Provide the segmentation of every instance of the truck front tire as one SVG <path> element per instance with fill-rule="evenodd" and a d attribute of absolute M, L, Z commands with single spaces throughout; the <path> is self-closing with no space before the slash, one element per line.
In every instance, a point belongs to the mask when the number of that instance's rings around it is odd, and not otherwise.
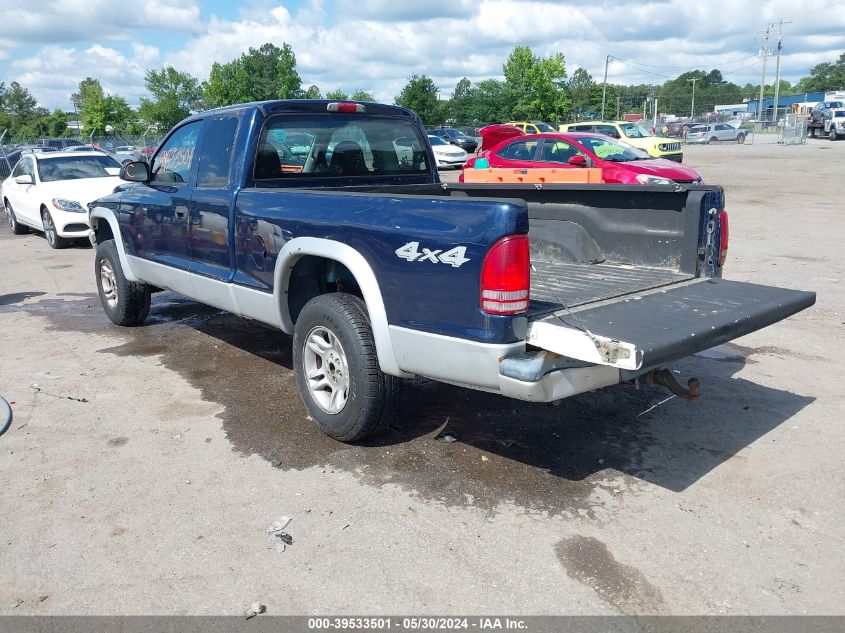
<path fill-rule="evenodd" d="M 150 288 L 147 284 L 131 282 L 126 279 L 122 270 L 116 245 L 114 240 L 107 240 L 97 245 L 95 260 L 95 274 L 98 292 L 102 305 L 108 317 L 113 323 L 123 326 L 136 326 L 142 324 L 146 319 L 149 313 L 151 296 Z"/>
<path fill-rule="evenodd" d="M 362 440 L 379 430 L 389 420 L 397 380 L 381 372 L 370 322 L 365 304 L 358 297 L 343 293 L 333 293 L 317 296 L 306 303 L 299 315 L 294 328 L 293 349 L 293 361 L 300 394 L 311 416 L 326 434 L 342 442 L 354 442 Z"/>

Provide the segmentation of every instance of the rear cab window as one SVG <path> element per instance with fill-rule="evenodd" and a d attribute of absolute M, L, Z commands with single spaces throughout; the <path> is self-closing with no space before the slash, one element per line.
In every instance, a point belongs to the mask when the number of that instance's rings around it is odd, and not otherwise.
<path fill-rule="evenodd" d="M 421 136 L 414 121 L 386 116 L 312 113 L 308 114 L 283 114 L 268 118 L 260 135 L 255 157 L 254 180 L 259 181 L 298 178 L 339 178 L 385 176 L 420 175 L 430 172 L 427 141 Z"/>

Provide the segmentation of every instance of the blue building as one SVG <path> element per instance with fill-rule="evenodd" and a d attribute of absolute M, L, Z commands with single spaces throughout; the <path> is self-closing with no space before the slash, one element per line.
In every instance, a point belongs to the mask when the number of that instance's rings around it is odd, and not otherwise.
<path fill-rule="evenodd" d="M 793 104 L 814 103 L 824 100 L 825 96 L 824 92 L 814 92 L 794 95 L 780 95 L 778 99 L 778 118 L 791 111 Z M 773 97 L 767 97 L 762 100 L 763 107 L 761 121 L 773 121 L 777 119 L 773 115 L 774 100 Z M 759 99 L 752 99 L 747 102 L 747 111 L 756 118 L 760 101 Z"/>

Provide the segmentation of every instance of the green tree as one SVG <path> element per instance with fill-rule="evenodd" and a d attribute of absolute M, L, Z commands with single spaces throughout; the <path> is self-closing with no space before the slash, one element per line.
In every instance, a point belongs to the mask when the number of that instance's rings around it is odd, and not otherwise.
<path fill-rule="evenodd" d="M 511 114 L 515 118 L 536 118 L 546 120 L 561 119 L 569 110 L 570 102 L 566 94 L 566 81 L 565 58 L 562 53 L 557 53 L 547 58 L 538 58 L 528 46 L 518 46 L 513 49 L 503 67 L 503 71 L 508 96 L 513 105 Z"/>
<path fill-rule="evenodd" d="M 371 102 L 376 102 L 375 97 L 369 92 L 363 89 L 359 89 L 352 93 L 350 98 L 354 101 Z"/>
<path fill-rule="evenodd" d="M 468 108 L 469 123 L 476 125 L 491 123 L 501 123 L 511 118 L 511 105 L 505 83 L 495 79 L 488 79 L 478 82 L 472 89 L 470 95 L 470 102 Z"/>
<path fill-rule="evenodd" d="M 796 86 L 797 93 L 816 92 L 825 92 L 845 89 L 845 53 L 841 53 L 837 61 L 820 63 L 812 68 L 809 76 L 802 78 Z"/>
<path fill-rule="evenodd" d="M 15 81 L 12 81 L 4 96 L 4 110 L 12 119 L 16 120 L 22 125 L 28 123 L 36 115 L 37 101 L 28 90 Z"/>
<path fill-rule="evenodd" d="M 336 89 L 326 93 L 326 97 L 327 99 L 343 101 L 349 99 L 349 95 L 344 91 L 340 89 Z"/>
<path fill-rule="evenodd" d="M 321 99 L 322 97 L 319 87 L 315 85 L 311 85 L 304 93 L 304 98 L 309 99 Z"/>
<path fill-rule="evenodd" d="M 202 83 L 201 90 L 204 107 L 213 108 L 247 102 L 254 100 L 250 78 L 242 59 L 237 59 L 224 64 L 213 62 L 208 80 Z"/>
<path fill-rule="evenodd" d="M 57 108 L 46 118 L 47 132 L 48 136 L 64 136 L 67 132 L 67 116 L 61 109 Z"/>
<path fill-rule="evenodd" d="M 429 125 L 441 123 L 445 120 L 444 108 L 438 104 L 438 90 L 432 79 L 425 75 L 414 74 L 409 79 L 407 83 L 395 100 L 396 104 L 414 111 L 422 120 L 424 124 Z"/>
<path fill-rule="evenodd" d="M 572 110 L 576 118 L 585 116 L 590 109 L 591 92 L 595 83 L 590 73 L 583 68 L 579 67 L 574 72 L 568 82 L 569 93 L 572 106 Z"/>
<path fill-rule="evenodd" d="M 465 77 L 458 81 L 452 94 L 449 104 L 449 117 L 460 124 L 471 122 L 472 118 L 471 110 L 473 95 L 473 89 L 472 84 L 468 78 Z"/>
<path fill-rule="evenodd" d="M 301 85 L 301 79 L 296 69 L 296 58 L 292 47 L 285 42 L 278 53 L 276 65 L 277 77 L 277 81 L 276 85 L 277 89 L 276 96 L 282 99 L 292 99 L 301 98 L 302 94 Z"/>
<path fill-rule="evenodd" d="M 148 70 L 145 76 L 146 87 L 150 94 L 150 98 L 140 98 L 139 116 L 149 123 L 157 126 L 160 131 L 166 131 L 197 110 L 202 102 L 202 93 L 199 83 L 196 78 L 187 73 L 181 72 L 169 65 L 160 70 Z"/>

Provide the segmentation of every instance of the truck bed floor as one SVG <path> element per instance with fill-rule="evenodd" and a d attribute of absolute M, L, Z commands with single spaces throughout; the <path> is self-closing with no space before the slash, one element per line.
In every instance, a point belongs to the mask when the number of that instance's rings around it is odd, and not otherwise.
<path fill-rule="evenodd" d="M 560 307 L 560 300 L 570 307 L 591 303 L 681 282 L 692 278 L 692 275 L 664 269 L 608 263 L 593 264 L 559 263 L 532 261 L 537 272 L 532 271 L 531 286 L 531 299 L 528 316 L 533 317 L 554 311 Z"/>

